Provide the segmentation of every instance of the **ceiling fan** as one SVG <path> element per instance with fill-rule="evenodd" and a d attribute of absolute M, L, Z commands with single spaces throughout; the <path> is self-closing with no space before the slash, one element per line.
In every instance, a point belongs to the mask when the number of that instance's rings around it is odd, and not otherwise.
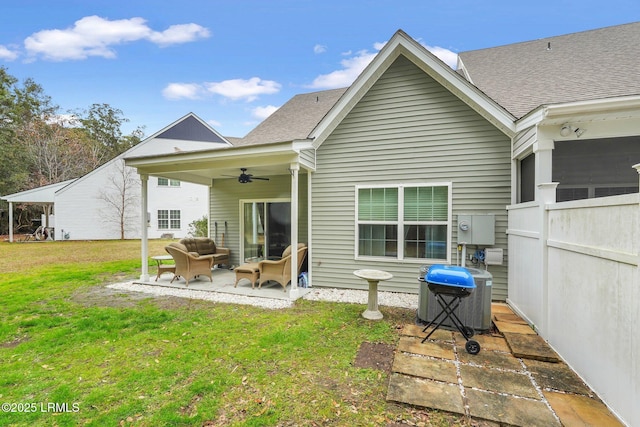
<path fill-rule="evenodd" d="M 238 182 L 243 184 L 252 182 L 254 180 L 264 180 L 268 182 L 269 178 L 261 177 L 257 177 L 252 174 L 246 174 L 247 168 L 241 168 L 241 173 L 238 177 Z"/>

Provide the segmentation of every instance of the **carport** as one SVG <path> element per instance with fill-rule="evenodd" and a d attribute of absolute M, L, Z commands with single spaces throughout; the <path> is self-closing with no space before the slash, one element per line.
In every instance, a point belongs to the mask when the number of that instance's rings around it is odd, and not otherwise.
<path fill-rule="evenodd" d="M 54 212 L 55 198 L 55 193 L 75 180 L 74 179 L 44 186 L 0 197 L 2 200 L 6 200 L 9 204 L 9 242 L 13 242 L 13 203 L 24 204 L 32 204 L 42 206 L 45 217 L 45 227 L 49 229 L 49 217 Z"/>

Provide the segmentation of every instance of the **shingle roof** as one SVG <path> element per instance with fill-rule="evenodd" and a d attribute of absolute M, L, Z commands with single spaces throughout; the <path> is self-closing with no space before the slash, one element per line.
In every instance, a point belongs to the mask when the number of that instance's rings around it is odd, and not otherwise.
<path fill-rule="evenodd" d="M 234 142 L 235 146 L 280 142 L 290 141 L 307 138 L 311 132 L 334 105 L 346 90 L 345 88 L 296 95 L 278 109 L 243 138 Z"/>
<path fill-rule="evenodd" d="M 628 24 L 497 47 L 459 53 L 460 71 L 465 72 L 476 86 L 518 118 L 523 116 L 540 105 L 590 100 L 640 94 L 640 79 L 637 74 L 640 63 L 640 22 Z"/>

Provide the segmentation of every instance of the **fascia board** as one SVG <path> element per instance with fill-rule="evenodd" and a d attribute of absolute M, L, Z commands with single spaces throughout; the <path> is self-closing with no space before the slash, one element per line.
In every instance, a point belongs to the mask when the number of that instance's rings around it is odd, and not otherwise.
<path fill-rule="evenodd" d="M 602 113 L 610 113 L 615 111 L 636 110 L 640 110 L 640 95 L 599 99 L 560 104 L 549 105 L 545 107 L 545 118 L 553 118 L 562 116 L 595 114 Z"/>
<path fill-rule="evenodd" d="M 318 148 L 326 138 L 398 56 L 404 55 L 434 79 L 465 102 L 504 133 L 511 137 L 515 135 L 514 117 L 474 86 L 468 82 L 404 32 L 398 31 L 360 75 L 352 85 L 309 136 L 314 142 L 314 147 Z"/>
<path fill-rule="evenodd" d="M 297 161 L 299 154 L 292 146 L 292 142 L 227 148 L 192 152 L 162 154 L 154 156 L 146 156 L 125 158 L 125 164 L 138 169 L 139 173 L 154 175 L 160 174 L 164 171 L 177 171 L 187 169 L 210 169 L 214 167 L 226 167 L 245 166 L 253 163 L 263 165 L 284 163 Z"/>

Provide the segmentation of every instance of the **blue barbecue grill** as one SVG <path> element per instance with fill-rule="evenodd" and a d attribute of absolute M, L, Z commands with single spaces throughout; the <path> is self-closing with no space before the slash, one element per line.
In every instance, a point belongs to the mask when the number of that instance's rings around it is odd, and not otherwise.
<path fill-rule="evenodd" d="M 470 339 L 476 333 L 472 327 L 463 325 L 461 321 L 455 312 L 459 305 L 462 299 L 470 295 L 475 290 L 476 286 L 472 274 L 464 267 L 435 264 L 431 266 L 421 280 L 425 281 L 442 310 L 433 319 L 423 330 L 424 333 L 435 324 L 435 326 L 422 341 L 423 344 L 448 318 L 464 337 L 466 341 L 465 348 L 468 353 L 473 354 L 478 354 L 480 350 L 480 346 L 477 341 Z"/>

